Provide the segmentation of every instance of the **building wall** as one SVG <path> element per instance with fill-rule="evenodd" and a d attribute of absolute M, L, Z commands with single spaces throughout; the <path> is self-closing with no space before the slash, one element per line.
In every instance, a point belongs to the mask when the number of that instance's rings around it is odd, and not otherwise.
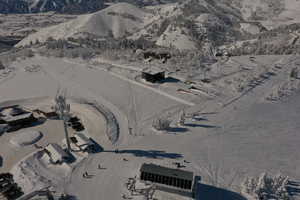
<path fill-rule="evenodd" d="M 142 172 L 141 171 L 141 175 L 140 179 L 145 181 L 149 181 L 166 185 L 175 187 L 186 190 L 191 190 L 192 188 L 192 180 L 186 180 L 178 178 L 166 176 L 164 176 L 152 173 Z"/>
<path fill-rule="evenodd" d="M 165 79 L 165 74 L 166 73 L 162 72 L 155 74 L 151 74 L 144 72 L 142 72 L 142 78 L 146 80 L 146 81 L 153 82 L 153 83 L 161 81 Z"/>

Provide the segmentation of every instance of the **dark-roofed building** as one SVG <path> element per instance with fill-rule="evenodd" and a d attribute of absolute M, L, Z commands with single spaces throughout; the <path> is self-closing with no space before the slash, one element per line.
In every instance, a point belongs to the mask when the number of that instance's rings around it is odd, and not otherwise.
<path fill-rule="evenodd" d="M 190 194 L 194 193 L 193 192 L 193 188 L 194 176 L 193 172 L 186 171 L 182 170 L 169 168 L 153 164 L 146 164 L 144 163 L 141 168 L 140 171 L 140 179 L 143 181 L 149 181 L 158 184 L 159 187 L 171 192 L 182 192 Z"/>
<path fill-rule="evenodd" d="M 142 78 L 149 82 L 154 83 L 162 81 L 165 79 L 165 71 L 162 70 L 157 68 L 151 67 L 152 68 L 148 68 L 142 71 Z"/>

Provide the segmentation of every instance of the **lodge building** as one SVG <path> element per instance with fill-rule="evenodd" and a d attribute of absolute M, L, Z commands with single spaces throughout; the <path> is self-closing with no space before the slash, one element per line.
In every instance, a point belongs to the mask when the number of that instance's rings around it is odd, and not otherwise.
<path fill-rule="evenodd" d="M 143 79 L 148 82 L 155 83 L 160 82 L 164 80 L 165 80 L 165 71 L 162 70 L 157 68 L 152 67 L 150 68 L 144 69 L 142 72 L 142 79 Z"/>
<path fill-rule="evenodd" d="M 177 169 L 168 168 L 153 164 L 143 164 L 140 170 L 140 179 L 143 181 L 149 181 L 157 184 L 163 188 L 166 189 L 166 188 L 176 190 L 179 192 L 181 191 L 191 193 L 193 192 L 193 188 L 194 176 L 193 172 L 186 171 Z"/>

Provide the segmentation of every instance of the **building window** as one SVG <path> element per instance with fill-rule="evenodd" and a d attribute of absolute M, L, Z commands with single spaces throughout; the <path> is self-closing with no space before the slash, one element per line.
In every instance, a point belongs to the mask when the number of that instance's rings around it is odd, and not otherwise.
<path fill-rule="evenodd" d="M 188 180 L 184 180 L 184 189 L 188 189 Z"/>
<path fill-rule="evenodd" d="M 166 183 L 167 185 L 171 185 L 171 178 L 170 177 L 166 177 Z"/>
<path fill-rule="evenodd" d="M 180 179 L 180 183 L 179 187 L 184 189 L 184 180 L 182 179 Z"/>
<path fill-rule="evenodd" d="M 175 186 L 176 186 L 176 178 L 172 177 L 171 180 L 172 178 L 172 184 L 170 185 Z"/>
<path fill-rule="evenodd" d="M 145 172 L 142 172 L 141 175 L 141 180 L 145 180 Z"/>

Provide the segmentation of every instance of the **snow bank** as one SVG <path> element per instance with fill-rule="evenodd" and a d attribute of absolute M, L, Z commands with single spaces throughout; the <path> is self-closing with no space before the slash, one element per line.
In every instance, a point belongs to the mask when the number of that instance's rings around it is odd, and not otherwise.
<path fill-rule="evenodd" d="M 35 143 L 41 139 L 43 135 L 41 132 L 32 130 L 30 130 L 28 131 L 22 132 L 17 134 L 10 139 L 10 143 L 18 147 L 20 147 L 34 144 Z"/>
<path fill-rule="evenodd" d="M 21 187 L 25 195 L 30 193 L 36 191 L 43 189 L 43 188 L 51 186 L 57 191 L 63 190 L 65 183 L 66 178 L 67 178 L 71 171 L 71 168 L 66 164 L 58 165 L 54 165 L 50 163 L 48 157 L 43 151 L 39 151 L 32 154 L 22 160 L 13 167 L 10 172 L 14 175 L 14 179 L 17 184 Z"/>
<path fill-rule="evenodd" d="M 114 144 L 118 141 L 119 137 L 119 125 L 117 120 L 114 114 L 107 108 L 102 105 L 100 105 L 96 103 L 90 103 L 91 107 L 92 106 L 104 116 L 107 124 L 107 128 L 106 133 L 110 141 Z"/>

